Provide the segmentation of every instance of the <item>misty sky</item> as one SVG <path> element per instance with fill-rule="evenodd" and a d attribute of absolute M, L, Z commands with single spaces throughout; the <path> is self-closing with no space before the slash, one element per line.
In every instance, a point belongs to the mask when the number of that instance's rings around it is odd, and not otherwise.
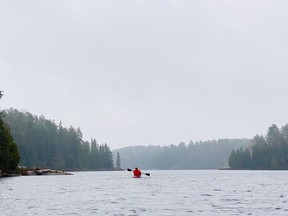
<path fill-rule="evenodd" d="M 287 59 L 288 45 L 288 0 L 166 0 L 76 0 L 27 0 L 23 1 L 9 0 L 0 0 L 0 90 L 4 90 L 4 95 L 0 103 L 1 108 L 14 108 L 37 115 L 43 114 L 47 119 L 54 119 L 56 123 L 62 121 L 65 127 L 73 126 L 81 128 L 85 141 L 95 137 L 99 144 L 106 142 L 112 149 L 134 145 L 166 145 L 184 142 L 225 138 L 252 138 L 257 134 L 265 134 L 271 123 L 281 127 L 288 123 L 288 63 Z"/>

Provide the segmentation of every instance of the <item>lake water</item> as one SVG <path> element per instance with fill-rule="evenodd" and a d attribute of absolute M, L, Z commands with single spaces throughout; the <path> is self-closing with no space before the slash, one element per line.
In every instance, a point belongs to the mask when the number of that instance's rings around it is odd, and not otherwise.
<path fill-rule="evenodd" d="M 130 172 L 125 171 L 113 172 L 76 172 L 69 176 L 26 176 L 0 179 L 0 216 L 49 215 L 132 215 L 173 215 L 177 216 L 188 215 L 219 215 L 223 216 L 228 215 L 288 215 L 288 173 L 284 171 L 235 171 L 201 170 L 179 171 L 154 171 L 146 171 L 151 173 L 151 177 L 145 176 L 139 179 L 133 179 Z"/>

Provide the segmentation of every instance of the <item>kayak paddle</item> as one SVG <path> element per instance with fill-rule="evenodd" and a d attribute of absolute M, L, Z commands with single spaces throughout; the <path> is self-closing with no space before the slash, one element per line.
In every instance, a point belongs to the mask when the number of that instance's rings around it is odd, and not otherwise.
<path fill-rule="evenodd" d="M 144 174 L 148 176 L 150 176 L 150 173 L 146 173 L 142 172 L 142 174 Z M 131 172 L 132 170 L 129 168 L 127 168 L 127 171 Z"/>

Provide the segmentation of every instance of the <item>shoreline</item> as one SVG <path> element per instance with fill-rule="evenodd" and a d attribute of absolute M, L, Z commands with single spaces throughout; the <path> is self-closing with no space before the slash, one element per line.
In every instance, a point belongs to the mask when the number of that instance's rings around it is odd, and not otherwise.
<path fill-rule="evenodd" d="M 5 172 L 4 172 L 0 170 L 0 178 L 3 177 L 11 177 L 28 176 L 32 176 L 59 175 L 74 175 L 70 172 L 86 172 L 93 171 L 91 172 L 98 171 L 124 171 L 124 169 L 89 169 L 85 170 L 79 169 L 68 169 L 64 171 L 65 170 L 59 170 L 44 168 L 25 168 L 21 167 L 17 170 L 9 170 Z"/>

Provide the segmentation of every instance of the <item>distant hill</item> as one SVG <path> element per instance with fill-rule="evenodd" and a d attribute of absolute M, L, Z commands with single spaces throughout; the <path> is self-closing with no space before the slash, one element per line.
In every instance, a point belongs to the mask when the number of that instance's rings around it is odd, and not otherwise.
<path fill-rule="evenodd" d="M 162 147 L 158 146 L 134 146 L 117 149 L 112 152 L 115 156 L 119 151 L 122 168 L 133 168 L 137 166 L 142 169 L 216 169 L 228 166 L 228 162 L 229 156 L 233 150 L 246 147 L 250 141 L 249 139 L 220 139 L 218 140 L 214 140 L 202 142 L 202 141 L 194 143 L 190 142 L 189 144 L 181 143 L 177 145 L 171 145 Z"/>

